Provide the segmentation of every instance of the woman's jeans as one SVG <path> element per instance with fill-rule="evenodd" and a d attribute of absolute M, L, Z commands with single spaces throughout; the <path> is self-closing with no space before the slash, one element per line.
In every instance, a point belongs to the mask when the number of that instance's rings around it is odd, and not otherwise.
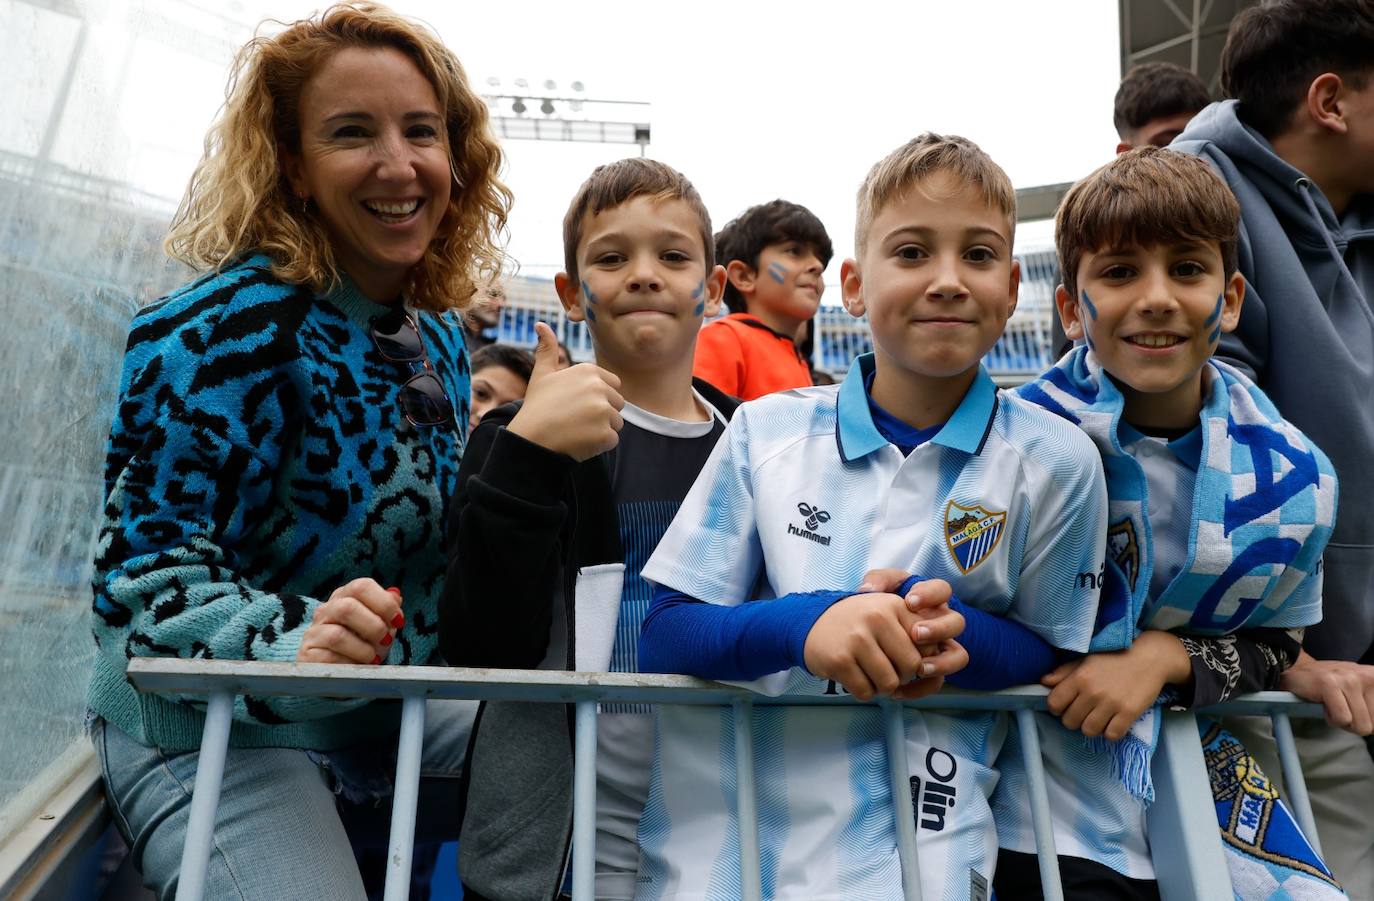
<path fill-rule="evenodd" d="M 337 751 L 319 752 L 285 749 L 228 748 L 204 896 L 214 899 L 366 898 L 353 848 L 387 847 L 398 733 Z M 199 751 L 169 752 L 143 745 L 103 719 L 92 717 L 89 726 L 117 826 L 127 842 L 146 885 L 164 900 L 175 896 Z M 460 778 L 477 702 L 427 701 L 415 842 L 456 840 L 462 821 Z"/>

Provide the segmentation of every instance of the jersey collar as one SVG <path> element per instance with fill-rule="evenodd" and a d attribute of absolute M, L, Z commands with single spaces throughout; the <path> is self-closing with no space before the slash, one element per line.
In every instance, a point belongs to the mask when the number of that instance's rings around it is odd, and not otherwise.
<path fill-rule="evenodd" d="M 841 459 L 847 463 L 868 455 L 889 444 L 873 423 L 864 382 L 875 366 L 874 355 L 869 353 L 860 356 L 854 362 L 840 387 L 837 400 L 836 439 Z M 986 369 L 980 363 L 977 376 L 957 408 L 931 442 L 970 454 L 980 454 L 992 425 L 997 405 L 997 389 Z"/>

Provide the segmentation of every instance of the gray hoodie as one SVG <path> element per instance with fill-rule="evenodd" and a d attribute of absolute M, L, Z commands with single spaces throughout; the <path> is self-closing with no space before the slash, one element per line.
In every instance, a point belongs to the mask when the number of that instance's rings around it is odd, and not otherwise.
<path fill-rule="evenodd" d="M 1370 653 L 1374 638 L 1374 311 L 1374 195 L 1357 195 L 1339 222 L 1327 198 L 1304 174 L 1276 155 L 1269 142 L 1237 117 L 1235 100 L 1212 104 L 1199 113 L 1170 147 L 1206 158 L 1232 188 L 1242 208 L 1238 265 L 1248 284 L 1238 329 L 1224 338 L 1217 354 L 1251 374 L 1284 415 L 1324 450 L 1338 472 L 1341 499 L 1336 526 L 1324 558 L 1323 622 L 1307 631 L 1304 647 L 1318 659 L 1357 660 Z"/>

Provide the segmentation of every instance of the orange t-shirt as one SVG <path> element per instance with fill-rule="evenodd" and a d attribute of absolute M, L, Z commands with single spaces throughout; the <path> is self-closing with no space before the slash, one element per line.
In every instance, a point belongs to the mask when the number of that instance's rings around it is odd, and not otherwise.
<path fill-rule="evenodd" d="M 809 369 L 791 337 L 773 330 L 756 317 L 745 313 L 733 313 L 723 318 L 706 324 L 699 333 L 695 354 L 693 373 L 728 394 L 747 401 L 772 392 L 813 385 Z"/>

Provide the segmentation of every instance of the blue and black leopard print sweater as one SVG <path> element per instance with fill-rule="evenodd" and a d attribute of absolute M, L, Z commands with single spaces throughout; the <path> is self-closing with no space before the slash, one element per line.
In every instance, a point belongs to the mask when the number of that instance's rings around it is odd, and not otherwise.
<path fill-rule="evenodd" d="M 406 620 L 386 662 L 392 664 L 438 664 L 436 610 L 445 572 L 444 534 L 468 417 L 469 374 L 461 324 L 455 315 L 416 314 L 432 365 L 456 408 L 453 426 L 415 429 L 401 415 L 397 393 L 413 367 L 382 360 L 370 340 L 369 322 L 388 309 L 367 299 L 347 281 L 325 297 L 276 279 L 260 255 L 193 283 L 137 314 L 131 327 L 105 469 L 106 500 L 95 565 L 93 619 L 98 652 L 88 701 L 93 711 L 142 742 L 168 749 L 198 748 L 205 706 L 191 699 L 139 694 L 125 681 L 126 660 L 135 656 L 292 661 L 314 610 L 335 589 L 360 576 L 401 589 Z M 395 703 L 241 696 L 236 702 L 231 745 L 330 749 L 379 735 L 399 722 Z"/>

